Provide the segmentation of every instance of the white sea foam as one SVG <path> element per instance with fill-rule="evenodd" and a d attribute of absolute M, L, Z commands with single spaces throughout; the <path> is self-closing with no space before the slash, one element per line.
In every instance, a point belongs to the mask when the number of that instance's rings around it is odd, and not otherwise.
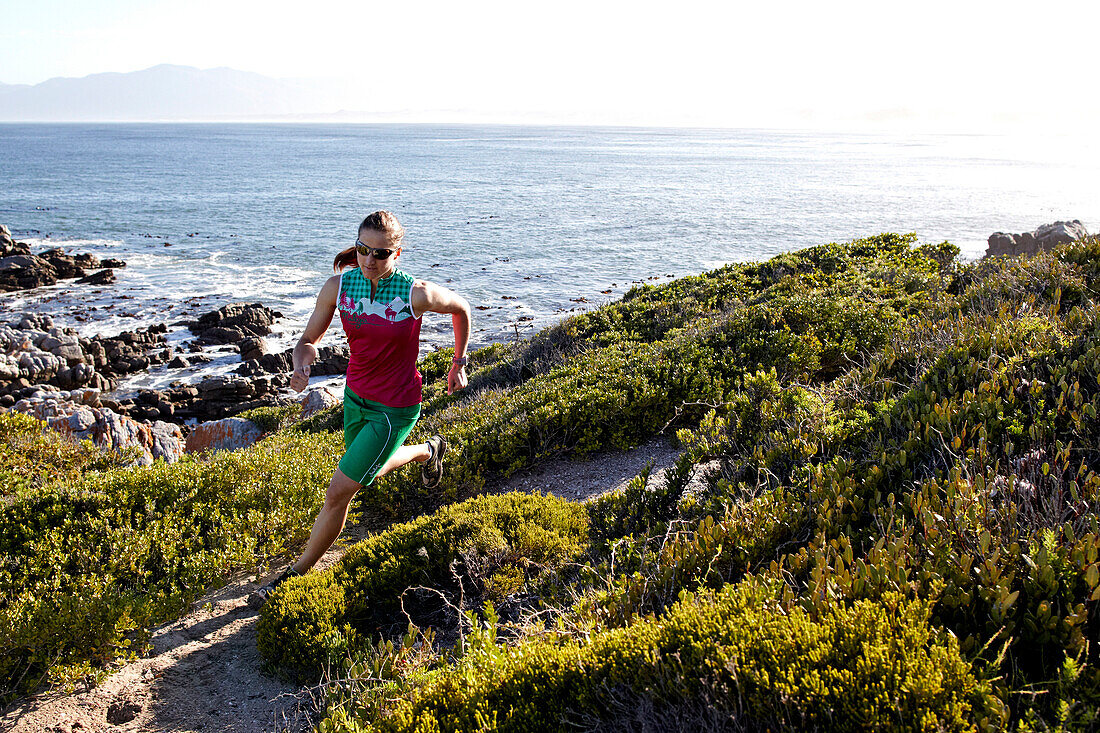
<path fill-rule="evenodd" d="M 19 237 L 19 241 L 30 244 L 32 252 L 36 252 L 61 247 L 67 251 L 104 251 L 127 246 L 123 241 L 115 239 L 92 238 L 86 239 L 57 239 L 46 237 L 35 237 Z"/>

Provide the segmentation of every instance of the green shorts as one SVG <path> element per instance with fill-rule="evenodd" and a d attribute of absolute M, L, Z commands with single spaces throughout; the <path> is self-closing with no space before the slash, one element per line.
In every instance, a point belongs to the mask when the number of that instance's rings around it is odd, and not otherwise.
<path fill-rule="evenodd" d="M 345 386 L 344 399 L 344 424 L 345 454 L 339 463 L 339 469 L 344 475 L 363 486 L 371 484 L 380 469 L 402 444 L 415 425 L 420 414 L 420 405 L 404 408 L 394 408 L 372 401 L 363 399 Z"/>

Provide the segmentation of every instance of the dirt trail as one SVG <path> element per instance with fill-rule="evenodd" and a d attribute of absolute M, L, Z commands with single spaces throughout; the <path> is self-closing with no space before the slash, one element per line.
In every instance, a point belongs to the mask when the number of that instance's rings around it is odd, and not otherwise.
<path fill-rule="evenodd" d="M 150 656 L 128 663 L 98 687 L 70 694 L 49 691 L 24 700 L 0 718 L 0 730 L 16 733 L 158 733 L 163 732 L 250 733 L 301 728 L 314 704 L 310 691 L 264 675 L 256 643 L 257 614 L 247 606 L 247 596 L 256 586 L 244 575 L 195 602 L 187 616 L 154 630 Z M 652 459 L 655 472 L 671 466 L 679 452 L 661 438 L 628 452 L 599 456 L 583 462 L 555 459 L 509 479 L 495 490 L 542 491 L 579 501 L 623 486 Z M 338 544 L 322 560 L 318 567 L 329 566 L 343 554 L 344 548 Z M 340 544 L 356 541 L 355 528 L 349 528 Z"/>

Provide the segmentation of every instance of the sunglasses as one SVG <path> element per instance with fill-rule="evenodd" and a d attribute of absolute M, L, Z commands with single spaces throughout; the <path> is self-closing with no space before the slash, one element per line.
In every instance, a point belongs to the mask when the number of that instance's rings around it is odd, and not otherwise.
<path fill-rule="evenodd" d="M 364 256 L 373 255 L 375 259 L 382 260 L 387 259 L 397 251 L 393 249 L 374 248 L 366 246 L 357 239 L 355 246 L 357 253 Z"/>

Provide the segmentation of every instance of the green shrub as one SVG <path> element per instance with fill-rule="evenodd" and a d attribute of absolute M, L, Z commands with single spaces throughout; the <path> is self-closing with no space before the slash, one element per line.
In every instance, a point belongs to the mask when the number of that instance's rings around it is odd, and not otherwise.
<path fill-rule="evenodd" d="M 482 600 L 502 600 L 493 593 L 507 576 L 519 571 L 533 584 L 581 556 L 587 537 L 587 517 L 582 507 L 554 497 L 513 493 L 478 497 L 388 529 L 352 546 L 334 567 L 285 582 L 264 606 L 258 630 L 258 644 L 263 658 L 288 675 L 313 679 L 330 663 L 341 663 L 344 652 L 359 638 L 406 627 L 411 612 L 417 622 L 448 626 L 450 610 L 480 606 Z M 415 585 L 433 590 L 422 599 L 404 592 Z"/>
<path fill-rule="evenodd" d="M 610 591 L 594 596 L 596 615 L 618 624 L 663 605 L 681 589 L 699 587 L 726 558 L 753 546 L 745 538 L 766 537 L 770 526 L 784 527 L 789 537 L 753 561 L 766 563 L 770 552 L 797 586 L 792 595 L 811 607 L 823 596 L 874 601 L 896 591 L 936 599 L 933 618 L 959 636 L 962 651 L 1005 683 L 998 691 L 1027 726 L 1094 725 L 1100 685 L 1094 640 L 1097 627 L 1100 477 L 1092 446 L 1099 440 L 1100 317 L 1093 308 L 1063 310 L 1062 287 L 1071 288 L 1078 273 L 1050 267 L 1051 254 L 1001 265 L 958 294 L 967 313 L 947 316 L 951 307 L 931 310 L 886 347 L 884 355 L 846 373 L 818 418 L 781 409 L 779 422 L 741 414 L 735 400 L 722 407 L 723 418 L 701 427 L 699 460 L 717 454 L 722 460 L 722 477 L 679 503 L 680 516 L 727 507 L 743 517 L 759 501 L 760 480 L 811 511 L 774 517 L 764 513 L 736 533 L 717 521 L 707 546 L 704 533 L 681 524 L 662 540 L 661 551 L 642 552 L 634 564 L 617 557 L 622 572 Z"/>
<path fill-rule="evenodd" d="M 711 593 L 686 597 L 661 618 L 646 617 L 629 627 L 593 635 L 589 642 L 534 640 L 512 649 L 476 642 L 454 666 L 419 677 L 413 689 L 385 687 L 356 701 L 358 716 L 330 712 L 330 719 L 347 729 L 464 731 L 560 730 L 573 723 L 636 713 L 621 709 L 622 700 L 641 696 L 655 706 L 672 706 L 702 699 L 725 715 L 731 725 L 752 729 L 809 730 L 990 730 L 1003 721 L 1005 712 L 988 684 L 975 678 L 952 637 L 928 626 L 929 604 L 887 595 L 881 602 L 825 603 L 814 613 L 780 604 L 777 587 L 753 581 Z"/>
<path fill-rule="evenodd" d="M 178 463 L 86 473 L 74 484 L 48 482 L 32 492 L 22 492 L 0 506 L 0 666 L 0 698 L 32 689 L 48 674 L 65 675 L 65 669 L 104 665 L 140 646 L 146 628 L 171 618 L 212 584 L 237 569 L 253 568 L 305 539 L 339 454 L 335 441 L 290 433 L 271 437 L 245 450 L 185 458 Z"/>
<path fill-rule="evenodd" d="M 256 408 L 241 413 L 235 416 L 246 419 L 256 424 L 265 433 L 275 432 L 288 426 L 301 414 L 301 406 L 296 402 L 284 405 L 275 405 Z"/>

